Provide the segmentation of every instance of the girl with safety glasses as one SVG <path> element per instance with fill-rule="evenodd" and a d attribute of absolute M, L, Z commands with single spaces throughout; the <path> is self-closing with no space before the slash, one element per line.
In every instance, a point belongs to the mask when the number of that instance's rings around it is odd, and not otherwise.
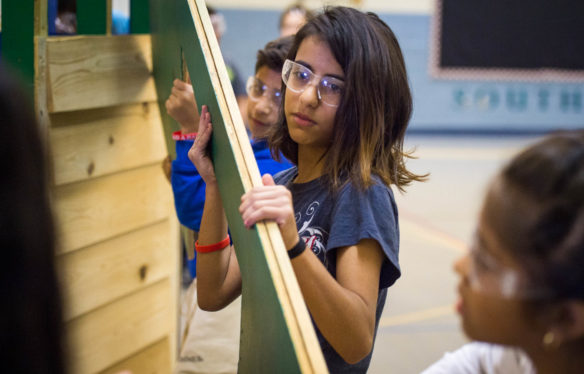
<path fill-rule="evenodd" d="M 469 253 L 455 263 L 455 270 L 460 275 L 458 310 L 461 316 L 463 329 L 470 339 L 494 344 L 472 343 L 446 356 L 423 373 L 426 374 L 449 373 L 539 373 L 584 373 L 584 129 L 553 135 L 528 148 L 513 159 L 500 173 L 489 188 L 479 219 L 475 242 Z"/>
<path fill-rule="evenodd" d="M 401 190 L 411 182 L 423 179 L 405 169 L 402 143 L 412 109 L 412 101 L 404 62 L 398 42 L 390 28 L 374 14 L 343 7 L 332 7 L 310 20 L 297 33 L 281 75 L 287 89 L 283 90 L 281 117 L 269 139 L 273 155 L 282 154 L 294 163 L 294 167 L 275 176 L 263 175 L 264 186 L 255 188 L 243 195 L 240 210 L 244 223 L 249 227 L 262 220 L 275 220 L 278 224 L 301 290 L 316 327 L 317 336 L 330 372 L 364 373 L 368 368 L 380 316 L 386 300 L 387 290 L 400 276 L 398 257 L 399 233 L 397 210 L 390 184 Z M 212 131 L 209 113 L 205 110 L 202 114 L 197 140 L 188 154 L 207 183 L 206 201 L 198 244 L 206 252 L 199 255 L 197 265 L 199 303 L 203 309 L 218 310 L 227 305 L 241 293 L 241 277 L 238 263 L 227 237 L 227 227 L 212 163 L 205 150 Z"/>

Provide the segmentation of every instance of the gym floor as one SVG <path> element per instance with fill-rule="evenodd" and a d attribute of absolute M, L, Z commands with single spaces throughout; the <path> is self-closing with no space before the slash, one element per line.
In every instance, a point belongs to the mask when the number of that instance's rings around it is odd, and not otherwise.
<path fill-rule="evenodd" d="M 401 278 L 390 288 L 385 309 L 381 319 L 369 373 L 373 374 L 390 373 L 408 374 L 418 373 L 440 358 L 447 351 L 452 351 L 467 341 L 460 328 L 459 321 L 453 306 L 456 299 L 457 275 L 452 271 L 454 261 L 464 253 L 472 235 L 484 194 L 489 182 L 503 164 L 526 145 L 536 140 L 537 136 L 496 135 L 466 136 L 459 135 L 445 136 L 411 135 L 406 138 L 405 149 L 417 148 L 415 154 L 418 158 L 408 162 L 408 168 L 418 173 L 430 173 L 430 179 L 424 183 L 416 183 L 408 187 L 405 194 L 395 193 L 399 211 L 401 244 L 400 249 Z"/>

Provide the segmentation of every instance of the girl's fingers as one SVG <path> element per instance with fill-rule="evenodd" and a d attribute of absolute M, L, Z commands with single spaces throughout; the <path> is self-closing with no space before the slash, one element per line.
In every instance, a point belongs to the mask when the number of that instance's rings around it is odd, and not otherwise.
<path fill-rule="evenodd" d="M 257 187 L 251 190 L 242 196 L 241 200 L 240 209 L 240 213 L 247 209 L 255 203 L 257 207 L 260 204 L 271 203 L 269 202 L 276 203 L 283 205 L 292 205 L 291 197 L 288 190 L 281 186 L 267 188 Z"/>
<path fill-rule="evenodd" d="M 260 221 L 269 219 L 274 220 L 279 224 L 283 224 L 286 220 L 287 216 L 287 212 L 283 211 L 281 207 L 275 206 L 263 206 L 262 208 L 252 211 L 242 217 L 244 223 L 247 228 L 252 226 L 256 223 Z"/>
<path fill-rule="evenodd" d="M 265 200 L 256 200 L 247 202 L 241 205 L 239 209 L 241 216 L 245 219 L 255 212 L 263 209 L 267 207 L 274 207 L 280 211 L 285 213 L 292 212 L 292 205 L 285 199 L 281 197 L 276 197 L 276 198 Z"/>

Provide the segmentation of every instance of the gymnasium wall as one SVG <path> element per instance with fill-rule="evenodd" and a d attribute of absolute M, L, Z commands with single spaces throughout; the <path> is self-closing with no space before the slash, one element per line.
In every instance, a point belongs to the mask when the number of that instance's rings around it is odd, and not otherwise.
<path fill-rule="evenodd" d="M 484 133 L 498 132 L 511 133 L 538 133 L 564 128 L 584 127 L 584 84 L 576 84 L 547 82 L 543 83 L 518 81 L 458 80 L 434 79 L 429 73 L 430 40 L 433 12 L 432 1 L 398 2 L 364 1 L 362 10 L 373 9 L 394 30 L 403 49 L 414 97 L 414 113 L 410 128 L 410 132 L 461 132 Z M 246 1 L 244 7 L 233 2 L 217 0 L 213 2 L 224 15 L 227 23 L 227 31 L 222 40 L 223 54 L 236 64 L 244 78 L 253 74 L 256 51 L 272 39 L 278 37 L 278 20 L 283 5 L 277 3 L 278 9 L 264 1 Z"/>

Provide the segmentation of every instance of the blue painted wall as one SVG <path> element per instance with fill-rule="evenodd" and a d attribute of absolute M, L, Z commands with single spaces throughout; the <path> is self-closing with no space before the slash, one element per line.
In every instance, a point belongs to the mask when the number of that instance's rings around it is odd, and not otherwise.
<path fill-rule="evenodd" d="M 381 18 L 393 29 L 399 40 L 404 53 L 414 97 L 414 113 L 410 127 L 411 131 L 507 132 L 541 132 L 559 129 L 584 127 L 584 84 L 548 83 L 532 83 L 496 81 L 457 81 L 433 79 L 428 72 L 431 15 L 419 15 L 379 14 Z M 256 51 L 268 42 L 278 36 L 278 22 L 279 12 L 273 11 L 222 9 L 228 28 L 222 42 L 223 53 L 235 63 L 245 78 L 253 73 Z"/>

